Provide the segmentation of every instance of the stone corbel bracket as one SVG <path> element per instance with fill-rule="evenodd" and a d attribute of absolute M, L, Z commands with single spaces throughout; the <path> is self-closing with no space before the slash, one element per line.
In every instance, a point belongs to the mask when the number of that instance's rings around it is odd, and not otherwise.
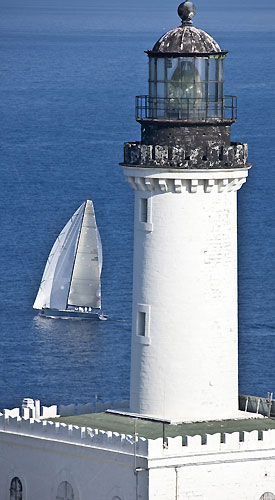
<path fill-rule="evenodd" d="M 124 167 L 123 168 L 126 179 L 135 190 L 154 193 L 163 193 L 172 192 L 180 194 L 186 193 L 191 194 L 202 193 L 211 194 L 237 192 L 246 181 L 248 174 L 249 167 L 245 169 L 217 170 L 209 170 L 175 171 L 169 171 L 163 172 L 163 169 L 142 168 Z"/>

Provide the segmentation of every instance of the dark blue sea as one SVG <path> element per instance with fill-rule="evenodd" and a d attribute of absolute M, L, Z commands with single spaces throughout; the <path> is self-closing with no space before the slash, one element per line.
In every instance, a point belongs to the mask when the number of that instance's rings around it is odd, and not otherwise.
<path fill-rule="evenodd" d="M 0 167 L 1 171 L 0 296 L 0 408 L 18 406 L 24 397 L 40 398 L 44 404 L 92 401 L 97 393 L 104 399 L 128 397 L 129 387 L 133 231 L 133 192 L 124 180 L 122 170 L 118 163 L 123 159 L 123 141 L 139 140 L 140 130 L 134 118 L 134 96 L 147 93 L 147 57 L 144 53 L 167 30 L 179 25 L 177 14 L 178 0 L 127 0 L 99 2 L 88 0 L 0 0 Z M 226 93 L 238 96 L 238 121 L 232 129 L 233 140 L 248 142 L 252 169 L 247 183 L 239 193 L 239 348 L 240 392 L 265 396 L 268 390 L 275 393 L 275 258 L 275 208 L 274 203 L 275 181 L 275 0 L 257 1 L 197 0 L 197 15 L 193 24 L 211 33 L 228 53 L 226 65 Z M 104 264 L 102 278 L 103 309 L 111 318 L 106 322 L 65 321 L 40 318 L 32 308 L 49 251 L 62 227 L 85 199 L 93 199 L 103 244 Z"/>

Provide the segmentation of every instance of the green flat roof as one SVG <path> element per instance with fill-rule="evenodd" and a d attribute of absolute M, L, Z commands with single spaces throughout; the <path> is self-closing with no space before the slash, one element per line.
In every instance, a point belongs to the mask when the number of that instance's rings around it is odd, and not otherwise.
<path fill-rule="evenodd" d="M 163 436 L 163 427 L 162 423 L 138 419 L 105 413 L 94 413 L 65 417 L 61 417 L 49 420 L 56 422 L 62 422 L 68 425 L 75 425 L 81 427 L 88 427 L 105 431 L 117 432 L 121 434 L 133 435 L 135 431 L 135 419 L 136 421 L 136 430 L 139 436 L 149 439 L 156 439 Z M 176 425 L 170 424 L 165 424 L 165 436 L 168 437 L 184 436 L 189 435 L 189 436 L 220 433 L 224 432 L 229 433 L 246 431 L 275 429 L 275 419 L 269 418 L 256 418 L 254 419 L 228 420 L 220 421 L 213 421 L 190 423 L 184 423 Z"/>

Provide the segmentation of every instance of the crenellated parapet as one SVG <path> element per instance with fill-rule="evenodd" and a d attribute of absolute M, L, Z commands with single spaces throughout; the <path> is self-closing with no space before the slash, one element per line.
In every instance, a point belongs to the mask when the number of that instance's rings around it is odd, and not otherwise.
<path fill-rule="evenodd" d="M 83 404 L 79 403 L 75 404 L 62 405 L 40 406 L 40 400 L 35 400 L 36 406 L 34 406 L 34 401 L 30 399 L 33 403 L 30 408 L 22 406 L 21 408 L 17 407 L 12 409 L 3 409 L 4 418 L 13 417 L 21 417 L 25 419 L 33 418 L 40 419 L 55 418 L 61 416 L 71 416 L 84 414 L 97 413 L 103 412 L 109 408 L 116 409 L 124 409 L 129 408 L 129 400 L 115 400 L 90 402 Z"/>
<path fill-rule="evenodd" d="M 159 145 L 149 145 L 138 142 L 128 142 L 124 144 L 124 165 L 147 167 L 158 167 L 182 169 L 219 169 L 248 168 L 248 144 L 233 142 L 227 147 L 223 145 L 209 142 L 207 145 L 194 147 L 186 147 Z"/>
<path fill-rule="evenodd" d="M 134 443 L 135 441 L 136 452 L 141 455 L 146 455 L 148 448 L 147 440 L 141 437 L 135 439 L 133 436 L 122 434 L 116 432 L 104 431 L 87 427 L 81 427 L 58 422 L 43 421 L 34 419 L 24 419 L 20 417 L 11 418 L 11 417 L 6 418 L 1 413 L 0 418 L 0 432 L 8 433 L 47 440 L 51 440 L 103 449 L 132 454 L 134 449 Z"/>
<path fill-rule="evenodd" d="M 154 459 L 158 457 L 167 458 L 177 456 L 182 458 L 197 455 L 205 455 L 218 453 L 259 451 L 275 450 L 275 429 L 260 431 L 224 433 L 208 434 L 170 438 L 146 439 L 142 437 L 123 434 L 86 427 L 82 427 L 56 422 L 44 421 L 32 419 L 24 419 L 20 417 L 6 418 L 0 413 L 0 434 L 5 433 L 21 436 L 27 436 L 44 440 L 55 441 L 121 453 Z"/>
<path fill-rule="evenodd" d="M 201 455 L 215 453 L 219 454 L 233 452 L 243 452 L 267 450 L 274 450 L 275 446 L 275 429 L 268 429 L 270 430 L 260 431 L 256 430 L 248 432 L 246 431 L 240 432 L 208 434 L 182 437 L 180 436 L 173 438 L 167 438 L 166 447 L 161 452 L 167 457 L 175 455 L 184 456 Z M 148 456 L 151 458 L 159 456 L 163 447 L 163 440 L 160 438 L 155 440 L 148 440 Z"/>

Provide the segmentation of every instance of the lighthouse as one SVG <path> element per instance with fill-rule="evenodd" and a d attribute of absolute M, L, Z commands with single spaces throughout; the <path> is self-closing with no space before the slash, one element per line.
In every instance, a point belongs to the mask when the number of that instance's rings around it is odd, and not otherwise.
<path fill-rule="evenodd" d="M 125 144 L 123 169 L 127 180 L 135 192 L 132 329 L 130 411 L 139 415 L 176 422 L 238 418 L 238 309 L 237 286 L 237 193 L 246 180 L 249 168 L 247 144 L 231 142 L 231 126 L 237 120 L 237 97 L 224 95 L 225 58 L 227 54 L 209 34 L 193 26 L 193 18 L 197 10 L 192 2 L 186 1 L 177 8 L 183 24 L 163 35 L 147 53 L 149 61 L 149 94 L 136 97 L 136 118 L 141 126 L 141 141 Z"/>

